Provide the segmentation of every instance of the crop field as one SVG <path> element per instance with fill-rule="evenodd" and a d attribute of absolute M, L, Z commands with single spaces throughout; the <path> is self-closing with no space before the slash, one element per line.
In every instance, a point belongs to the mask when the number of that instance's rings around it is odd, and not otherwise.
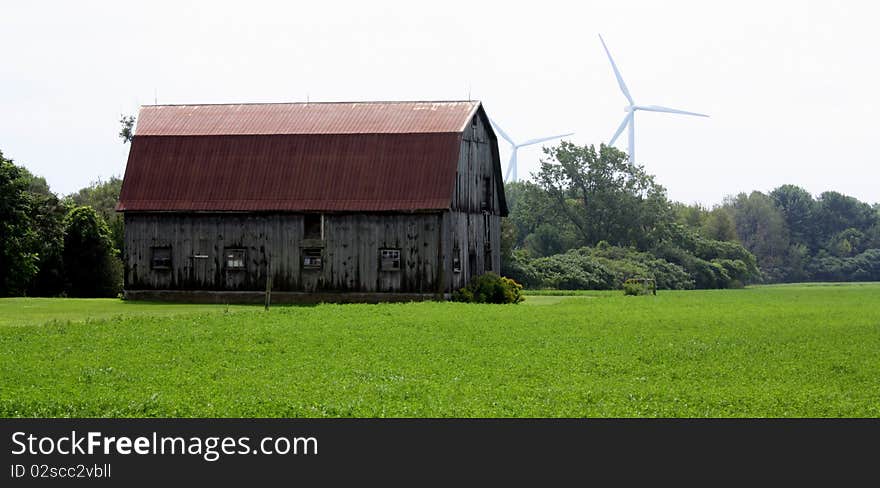
<path fill-rule="evenodd" d="M 129 303 L 118 300 L 0 299 L 0 417 L 510 417 L 880 417 L 880 284 L 752 287 L 742 290 L 660 292 L 657 296 L 625 297 L 619 292 L 530 295 L 522 305 L 486 305 L 439 303 L 273 307 L 268 313 L 262 307 Z"/>

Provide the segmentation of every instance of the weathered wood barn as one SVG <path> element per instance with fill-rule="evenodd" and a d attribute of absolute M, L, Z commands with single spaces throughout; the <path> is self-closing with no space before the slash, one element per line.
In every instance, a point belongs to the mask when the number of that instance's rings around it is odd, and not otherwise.
<path fill-rule="evenodd" d="M 360 301 L 401 300 L 445 296 L 466 284 L 471 277 L 489 271 L 500 272 L 500 218 L 507 215 L 497 141 L 482 105 L 475 101 L 450 102 L 385 102 L 143 106 L 132 143 L 117 210 L 125 214 L 125 297 L 131 299 L 177 299 L 197 301 L 259 301 L 270 283 L 273 301 Z"/>

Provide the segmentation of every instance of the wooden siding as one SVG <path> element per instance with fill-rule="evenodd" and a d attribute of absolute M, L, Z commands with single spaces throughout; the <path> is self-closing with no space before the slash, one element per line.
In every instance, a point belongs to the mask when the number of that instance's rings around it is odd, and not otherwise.
<path fill-rule="evenodd" d="M 462 141 L 451 210 L 469 213 L 479 213 L 486 211 L 496 215 L 500 214 L 500 207 L 498 193 L 500 191 L 494 164 L 498 164 L 500 174 L 500 161 L 493 161 L 492 142 L 486 127 L 487 122 L 477 113 L 462 134 Z M 484 207 L 482 203 L 487 192 L 488 184 L 488 193 L 491 197 L 488 207 Z"/>
<path fill-rule="evenodd" d="M 473 276 L 489 271 L 500 273 L 501 268 L 500 251 L 500 232 L 501 207 L 499 193 L 504 188 L 500 183 L 500 162 L 497 158 L 497 149 L 493 151 L 494 142 L 487 129 L 488 120 L 478 112 L 463 133 L 455 187 L 450 213 L 444 216 L 444 241 L 442 245 L 446 258 L 444 265 L 446 286 L 452 290 L 465 286 Z M 457 272 L 453 270 L 452 262 L 457 252 L 461 261 L 461 270 Z M 483 204 L 486 194 L 490 197 L 487 205 Z"/>
<path fill-rule="evenodd" d="M 265 290 L 267 268 L 272 271 L 274 291 L 325 291 L 433 293 L 440 284 L 439 250 L 441 214 L 324 214 L 324 239 L 304 239 L 303 214 L 126 214 L 125 288 L 133 290 Z M 381 271 L 379 253 L 382 248 L 401 249 L 401 271 Z M 307 248 L 323 248 L 323 267 L 319 270 L 302 269 L 302 251 Z M 151 269 L 152 252 L 155 247 L 170 247 L 172 257 L 171 269 L 166 270 Z M 228 270 L 223 258 L 226 249 L 244 249 L 246 265 L 244 270 Z"/>
<path fill-rule="evenodd" d="M 488 214 L 473 214 L 461 212 L 450 212 L 444 216 L 444 227 L 451 229 L 443 245 L 444 249 L 448 249 L 446 266 L 448 271 L 447 286 L 453 291 L 466 285 L 472 277 L 480 275 L 487 271 L 492 271 L 500 274 L 501 265 L 500 256 L 500 216 Z M 460 271 L 454 271 L 452 263 L 457 255 L 460 260 Z M 487 263 L 487 250 L 490 258 Z"/>

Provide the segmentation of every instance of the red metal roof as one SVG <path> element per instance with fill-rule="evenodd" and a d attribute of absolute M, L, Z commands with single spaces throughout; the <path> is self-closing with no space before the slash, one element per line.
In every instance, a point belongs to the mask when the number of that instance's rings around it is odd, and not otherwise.
<path fill-rule="evenodd" d="M 143 106 L 131 147 L 117 211 L 407 211 L 449 209 L 459 157 L 462 132 L 480 106 L 479 102 L 381 102 L 375 103 L 176 106 Z"/>
<path fill-rule="evenodd" d="M 141 109 L 137 124 L 136 135 L 145 136 L 168 135 L 235 135 L 409 133 L 461 132 L 480 102 L 458 101 L 454 102 L 365 102 L 319 103 L 246 104 L 230 105 L 185 105 L 145 106 Z"/>

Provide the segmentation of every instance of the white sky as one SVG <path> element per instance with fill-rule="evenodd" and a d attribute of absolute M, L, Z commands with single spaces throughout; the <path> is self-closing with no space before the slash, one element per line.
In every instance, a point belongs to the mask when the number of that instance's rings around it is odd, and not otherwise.
<path fill-rule="evenodd" d="M 766 191 L 785 183 L 797 184 L 816 194 L 832 188 L 872 203 L 880 201 L 880 170 L 874 137 L 880 89 L 878 8 L 874 2 L 762 1 L 715 2 L 697 1 L 532 2 L 483 5 L 473 1 L 415 2 L 225 2 L 49 2 L 0 0 L 3 40 L 0 44 L 0 151 L 47 179 L 54 191 L 67 195 L 101 176 L 123 175 L 128 149 L 117 137 L 119 114 L 136 113 L 139 104 L 164 103 L 212 103 L 305 101 L 466 99 L 469 92 L 510 135 L 521 140 L 575 130 L 572 141 L 581 144 L 607 142 L 623 116 L 624 101 L 596 34 L 602 33 L 637 103 L 662 105 L 712 114 L 710 119 L 646 113 L 637 114 L 637 157 L 677 201 L 719 203 L 725 195 L 756 189 Z M 519 154 L 521 178 L 538 168 L 539 148 L 524 148 Z M 501 145 L 504 166 L 509 151 Z M 626 149 L 625 134 L 616 146 Z"/>

